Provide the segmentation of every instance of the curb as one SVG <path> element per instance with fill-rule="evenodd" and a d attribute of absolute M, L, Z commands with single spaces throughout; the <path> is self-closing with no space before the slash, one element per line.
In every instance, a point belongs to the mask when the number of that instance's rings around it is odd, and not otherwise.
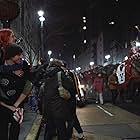
<path fill-rule="evenodd" d="M 39 136 L 39 132 L 41 123 L 42 117 L 41 115 L 37 114 L 36 118 L 34 119 L 33 124 L 30 130 L 29 131 L 29 132 L 25 138 L 25 140 L 37 140 L 38 136 Z"/>

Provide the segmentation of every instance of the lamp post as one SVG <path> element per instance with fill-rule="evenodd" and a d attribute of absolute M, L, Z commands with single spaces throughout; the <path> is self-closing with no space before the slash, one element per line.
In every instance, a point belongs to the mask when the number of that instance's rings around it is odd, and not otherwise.
<path fill-rule="evenodd" d="M 48 52 L 49 57 L 49 61 L 50 61 L 52 52 L 50 49 Z"/>
<path fill-rule="evenodd" d="M 107 59 L 107 64 L 109 64 L 109 60 L 111 56 L 109 54 L 105 56 L 106 61 Z"/>
<path fill-rule="evenodd" d="M 73 54 L 73 67 L 75 70 L 75 62 L 76 56 L 77 55 Z"/>
<path fill-rule="evenodd" d="M 135 27 L 138 31 L 139 33 L 140 31 L 140 30 L 137 24 Z"/>
<path fill-rule="evenodd" d="M 90 69 L 93 69 L 94 63 L 92 60 L 89 64 L 90 65 Z"/>
<path fill-rule="evenodd" d="M 38 14 L 40 23 L 40 28 L 41 42 L 41 57 L 44 62 L 45 57 L 44 59 L 44 46 L 43 33 L 43 29 L 45 18 L 43 15 L 44 15 L 44 11 L 40 10 L 39 12 L 38 10 Z"/>

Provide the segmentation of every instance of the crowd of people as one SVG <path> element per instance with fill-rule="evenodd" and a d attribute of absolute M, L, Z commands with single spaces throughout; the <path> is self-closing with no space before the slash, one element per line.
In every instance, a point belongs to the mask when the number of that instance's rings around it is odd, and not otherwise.
<path fill-rule="evenodd" d="M 9 29 L 1 29 L 0 32 L 0 115 L 0 138 L 4 140 L 18 140 L 19 135 L 20 131 L 20 124 L 22 123 L 24 116 L 23 117 L 24 104 L 25 100 L 30 94 L 34 86 L 39 85 L 38 93 L 42 87 L 42 94 L 43 99 L 40 106 L 40 110 L 43 116 L 47 121 L 45 131 L 44 140 L 51 140 L 57 135 L 57 140 L 71 140 L 73 132 L 73 128 L 77 129 L 78 135 L 78 140 L 85 140 L 84 135 L 78 119 L 76 113 L 76 95 L 81 98 L 79 93 L 78 82 L 77 76 L 75 72 L 71 71 L 66 67 L 66 63 L 64 61 L 56 59 L 49 63 L 49 65 L 45 64 L 41 66 L 34 71 L 32 71 L 30 67 L 24 59 L 23 61 L 23 52 L 22 47 L 15 43 L 15 37 L 13 31 Z M 41 84 L 36 82 L 41 80 Z M 59 80 L 58 77 L 58 72 L 59 74 Z"/>
<path fill-rule="evenodd" d="M 88 93 L 89 93 L 95 96 L 95 102 L 103 105 L 104 103 L 104 97 L 105 93 L 109 93 L 112 98 L 111 101 L 114 105 L 118 99 L 118 103 L 136 102 L 135 101 L 140 92 L 140 85 L 139 87 L 140 81 L 140 75 L 138 71 L 137 73 L 139 74 L 133 76 L 133 74 L 132 66 L 128 65 L 128 61 L 125 66 L 123 61 L 122 64 L 116 65 L 110 65 L 107 69 L 106 67 L 102 67 L 102 69 L 90 69 L 89 71 L 81 72 L 78 75 L 81 82 L 81 84 L 83 84 L 88 95 Z M 128 69 L 132 68 L 131 69 L 131 70 Z M 121 69 L 122 71 L 119 70 Z"/>
<path fill-rule="evenodd" d="M 121 88 L 122 79 L 118 79 L 117 71 L 117 67 L 112 69 L 112 72 L 108 75 L 100 71 L 94 73 L 92 69 L 86 72 L 77 74 L 67 68 L 66 62 L 56 59 L 54 59 L 48 63 L 50 64 L 45 63 L 33 70 L 23 58 L 23 52 L 22 47 L 16 44 L 15 41 L 16 39 L 12 30 L 8 29 L 1 29 L 0 32 L 0 115 L 0 138 L 4 140 L 18 140 L 19 135 L 20 131 L 20 125 L 24 118 L 24 107 L 25 99 L 29 98 L 31 109 L 37 112 L 38 110 L 41 115 L 43 115 L 43 120 L 47 120 L 45 129 L 44 140 L 52 140 L 56 135 L 59 140 L 71 140 L 73 133 L 73 128 L 75 128 L 78 134 L 78 139 L 83 140 L 85 139 L 82 128 L 76 114 L 76 106 L 78 101 L 83 100 L 80 92 L 83 91 L 79 87 L 79 83 L 88 87 L 92 87 L 92 94 L 95 94 L 95 103 L 103 105 L 104 103 L 104 91 L 108 88 L 112 96 L 112 103 L 116 105 L 116 100 L 119 94 L 121 99 L 123 103 L 125 100 L 125 96 L 124 92 L 127 89 Z M 86 96 L 86 92 L 88 92 L 87 88 L 82 95 Z M 36 101 L 33 107 L 33 101 Z M 77 98 L 79 99 L 77 102 Z"/>

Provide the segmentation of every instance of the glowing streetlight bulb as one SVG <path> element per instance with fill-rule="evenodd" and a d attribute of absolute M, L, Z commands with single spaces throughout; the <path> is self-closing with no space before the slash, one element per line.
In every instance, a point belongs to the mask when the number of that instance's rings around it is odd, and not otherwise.
<path fill-rule="evenodd" d="M 94 62 L 90 62 L 90 66 L 93 66 L 94 64 Z"/>
<path fill-rule="evenodd" d="M 45 20 L 46 19 L 42 16 L 40 17 L 39 18 L 40 22 L 44 22 Z"/>
<path fill-rule="evenodd" d="M 50 58 L 51 63 L 53 60 L 53 58 Z"/>
<path fill-rule="evenodd" d="M 106 55 L 105 58 L 106 59 L 108 60 L 111 56 L 110 55 Z"/>
<path fill-rule="evenodd" d="M 113 21 L 108 24 L 113 25 L 116 23 Z"/>
<path fill-rule="evenodd" d="M 83 19 L 84 20 L 87 18 L 84 16 Z"/>
<path fill-rule="evenodd" d="M 50 49 L 48 52 L 48 55 L 51 55 L 52 53 L 52 51 Z"/>
<path fill-rule="evenodd" d="M 74 60 L 76 57 L 74 53 L 73 58 Z"/>
<path fill-rule="evenodd" d="M 86 44 L 87 40 L 84 40 L 84 44 Z"/>
<path fill-rule="evenodd" d="M 137 24 L 135 27 L 140 33 L 140 30 Z"/>
<path fill-rule="evenodd" d="M 83 20 L 84 23 L 86 23 L 86 20 Z"/>
<path fill-rule="evenodd" d="M 86 30 L 88 28 L 85 26 L 84 25 L 83 30 Z"/>
<path fill-rule="evenodd" d="M 39 9 L 38 14 L 40 17 L 44 15 L 44 11 L 40 10 Z"/>

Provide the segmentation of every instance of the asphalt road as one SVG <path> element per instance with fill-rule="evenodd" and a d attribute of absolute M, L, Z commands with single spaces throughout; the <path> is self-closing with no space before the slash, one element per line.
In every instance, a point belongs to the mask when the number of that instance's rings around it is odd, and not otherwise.
<path fill-rule="evenodd" d="M 126 139 L 132 140 L 130 139 L 140 140 L 140 116 L 138 116 L 123 109 L 117 106 L 115 106 L 109 103 L 105 103 L 104 105 L 94 104 L 90 104 L 86 106 L 83 108 L 77 108 L 77 114 L 80 121 L 82 127 L 84 131 L 85 137 L 86 135 L 87 140 L 128 140 Z M 43 140 L 44 131 L 42 129 L 41 134 L 39 140 Z M 76 131 L 74 131 L 74 135 L 76 136 L 77 135 Z M 76 138 L 77 137 L 73 138 L 76 139 Z"/>
<path fill-rule="evenodd" d="M 139 95 L 135 103 L 123 103 L 119 102 L 119 97 L 117 100 L 116 105 L 111 104 L 111 97 L 109 94 L 105 94 L 104 97 L 104 105 L 96 104 L 95 103 L 95 98 L 91 95 L 88 99 L 88 101 L 86 106 L 82 108 L 77 108 L 77 114 L 84 132 L 85 136 L 87 140 L 136 140 L 140 140 L 140 99 Z M 32 125 L 34 118 L 35 120 L 36 113 L 33 113 L 29 111 L 30 112 L 26 112 L 25 116 L 25 120 L 23 124 L 21 129 L 20 140 L 24 139 L 26 134 L 28 133 Z M 44 133 L 44 128 L 40 131 L 40 135 L 39 140 L 45 140 L 43 139 Z M 74 131 L 74 136 L 73 140 L 77 140 L 76 134 L 77 135 L 76 131 Z"/>

